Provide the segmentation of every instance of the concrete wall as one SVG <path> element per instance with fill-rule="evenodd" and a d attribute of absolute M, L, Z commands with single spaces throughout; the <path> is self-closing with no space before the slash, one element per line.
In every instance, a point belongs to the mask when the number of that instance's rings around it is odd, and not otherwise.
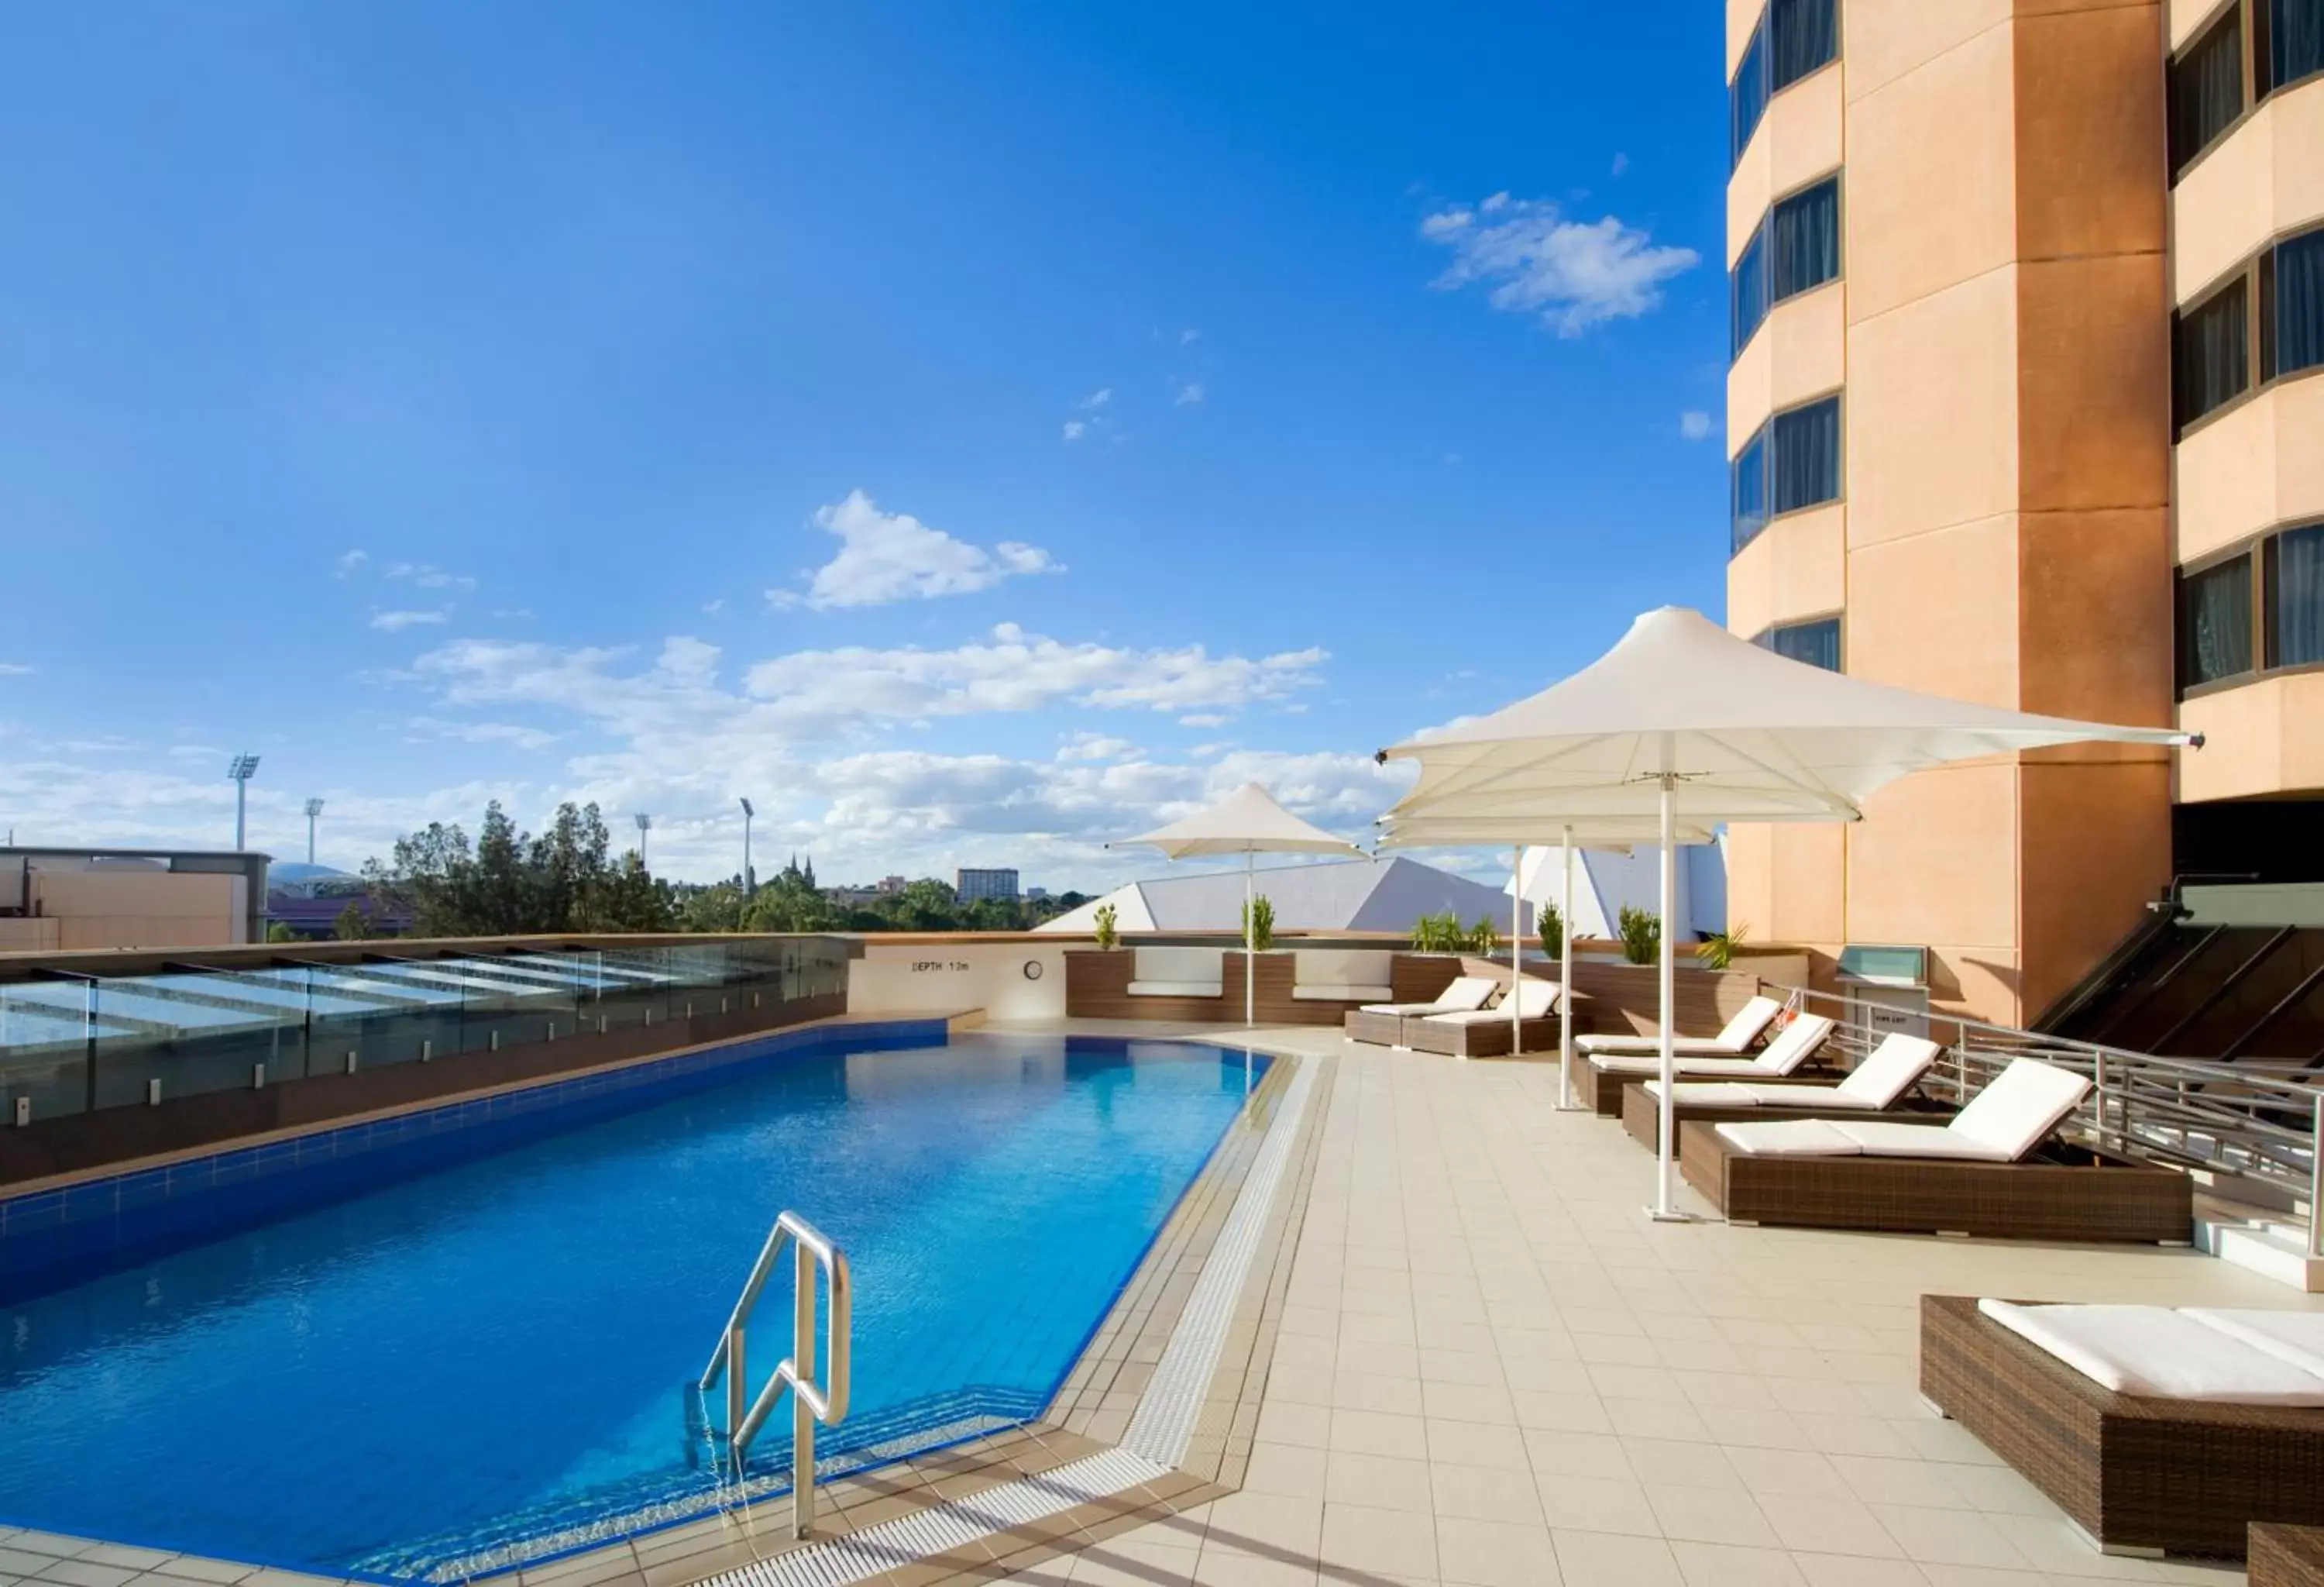
<path fill-rule="evenodd" d="M 0 948 L 57 949 L 213 946 L 247 942 L 247 883 L 242 876 L 133 870 L 60 871 L 35 869 L 31 877 L 34 919 L 0 921 Z M 17 942 L 17 927 L 29 927 L 47 940 Z"/>
<path fill-rule="evenodd" d="M 865 941 L 863 957 L 851 964 L 848 1007 L 850 1014 L 933 1014 L 982 1009 L 994 1020 L 1055 1020 L 1065 1017 L 1065 949 L 1083 944 L 1037 940 L 884 943 L 874 937 Z M 1038 967 L 1038 976 L 1027 975 L 1028 965 Z"/>

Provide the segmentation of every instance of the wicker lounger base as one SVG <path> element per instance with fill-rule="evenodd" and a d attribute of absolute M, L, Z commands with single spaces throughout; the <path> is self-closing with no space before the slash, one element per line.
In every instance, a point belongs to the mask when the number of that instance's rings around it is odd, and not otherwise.
<path fill-rule="evenodd" d="M 1421 1018 L 1406 1019 L 1404 1023 L 1403 1044 L 1414 1050 L 1467 1058 L 1509 1056 L 1512 1053 L 1510 1023 L 1506 1016 L 1483 1021 L 1454 1024 Z M 1519 1032 L 1520 1043 L 1515 1052 L 1554 1055 L 1557 1047 L 1560 1021 L 1554 1018 L 1525 1020 Z"/>
<path fill-rule="evenodd" d="M 1575 1094 L 1578 1104 L 1608 1118 L 1621 1118 L 1624 1112 L 1624 1093 L 1628 1088 L 1655 1076 L 1632 1070 L 1600 1071 L 1577 1052 L 1575 1063 Z M 1680 1080 L 1737 1079 L 1778 1083 L 1788 1081 L 1835 1084 L 1845 1077 L 1845 1073 L 1821 1066 L 1805 1066 L 1788 1075 L 1688 1075 L 1683 1073 L 1684 1058 L 1679 1060 Z"/>
<path fill-rule="evenodd" d="M 1368 1012 L 1360 1010 L 1348 1012 L 1343 1022 L 1344 1034 L 1350 1040 L 1389 1047 L 1402 1047 L 1404 1043 L 1402 1017 L 1395 1014 Z"/>
<path fill-rule="evenodd" d="M 2248 1529 L 2248 1587 L 2324 1587 L 2324 1527 L 2255 1521 Z"/>
<path fill-rule="evenodd" d="M 1978 1312 L 1975 1298 L 1933 1295 L 1922 1297 L 1920 1392 L 2054 1500 L 2086 1534 L 2106 1550 L 2238 1558 L 2246 1552 L 2246 1524 L 2256 1519 L 2324 1524 L 2324 1410 L 2235 1406 L 2116 1395 Z"/>
<path fill-rule="evenodd" d="M 1882 1112 L 1819 1106 L 1812 1095 L 1797 1107 L 1765 1104 L 1754 1107 L 1726 1107 L 1690 1103 L 1683 1099 L 1676 1112 L 1677 1125 L 1692 1122 L 1710 1124 L 1821 1117 L 1836 1119 L 1869 1118 L 1904 1122 L 1945 1122 L 1952 1112 L 1909 1097 Z M 1633 1081 L 1624 1087 L 1621 1117 L 1626 1130 L 1650 1151 L 1657 1148 L 1659 1105 L 1645 1082 Z"/>
<path fill-rule="evenodd" d="M 1878 1157 L 1756 1157 L 1732 1150 L 1710 1124 L 1690 1123 L 1678 1130 L 1679 1165 L 1687 1181 L 1734 1223 L 1896 1232 L 1932 1232 L 2070 1242 L 2181 1243 L 2192 1239 L 2191 1179 L 2176 1171 L 2107 1158 L 2061 1145 L 2043 1157 L 2006 1164 Z"/>

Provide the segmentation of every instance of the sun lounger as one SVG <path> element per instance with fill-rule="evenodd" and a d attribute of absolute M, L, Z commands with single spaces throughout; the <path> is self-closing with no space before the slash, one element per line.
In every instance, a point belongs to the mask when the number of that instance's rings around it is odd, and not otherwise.
<path fill-rule="evenodd" d="M 2059 1505 L 2086 1535 L 2107 1551 L 2241 1558 L 2255 1522 L 2324 1526 L 2324 1377 L 2251 1342 L 2258 1337 L 2324 1367 L 2324 1313 L 2172 1311 L 2158 1307 L 2029 1306 L 1934 1294 L 1923 1296 L 1920 1388 L 1924 1399 L 1974 1435 Z"/>
<path fill-rule="evenodd" d="M 1708 1038 L 1680 1036 L 1674 1038 L 1674 1054 L 1707 1057 L 1738 1056 L 1745 1053 L 1783 1010 L 1783 1005 L 1770 997 L 1753 996 L 1717 1035 Z M 1632 1034 L 1592 1035 L 1576 1039 L 1576 1050 L 1590 1055 L 1659 1055 L 1658 1036 Z"/>
<path fill-rule="evenodd" d="M 1688 1079 L 1730 1079 L 1768 1082 L 1782 1080 L 1800 1071 L 1830 1038 L 1835 1027 L 1830 1017 L 1802 1014 L 1775 1034 L 1757 1056 L 1748 1058 L 1684 1058 L 1674 1063 L 1674 1074 Z M 1586 1066 L 1576 1066 L 1576 1093 L 1580 1103 L 1604 1116 L 1620 1116 L 1625 1082 L 1659 1075 L 1659 1057 L 1618 1054 L 1593 1056 Z"/>
<path fill-rule="evenodd" d="M 1222 953 L 1213 948 L 1139 947 L 1134 950 L 1133 977 L 1126 989 L 1130 997 L 1184 998 L 1218 998 L 1223 995 Z"/>
<path fill-rule="evenodd" d="M 1513 1053 L 1555 1047 L 1560 987 L 1554 983 L 1522 978 L 1516 984 L 1517 1045 L 1512 1047 L 1512 1016 L 1507 996 L 1493 1008 L 1438 1013 L 1404 1019 L 1402 1045 L 1413 1049 L 1467 1058 L 1508 1056 Z"/>
<path fill-rule="evenodd" d="M 1673 1087 L 1678 1121 L 1712 1123 L 1836 1115 L 1853 1116 L 1887 1112 L 1901 1103 L 1933 1066 L 1941 1046 L 1928 1039 L 1893 1031 L 1843 1080 L 1836 1084 L 1742 1082 L 1682 1082 Z M 1651 1149 L 1656 1143 L 1661 1085 L 1656 1079 L 1625 1086 L 1622 1112 L 1626 1130 Z"/>
<path fill-rule="evenodd" d="M 1499 981 L 1488 976 L 1462 976 L 1455 979 L 1433 1001 L 1408 1003 L 1372 1003 L 1347 1014 L 1342 1023 L 1348 1039 L 1386 1046 L 1404 1047 L 1404 1022 L 1407 1017 L 1481 1010 L 1499 986 Z"/>
<path fill-rule="evenodd" d="M 2191 1180 L 2173 1170 L 2126 1162 L 2055 1141 L 2052 1133 L 2089 1091 L 2086 1078 L 2021 1057 L 1946 1125 L 1849 1118 L 1682 1125 L 1678 1132 L 1681 1172 L 1734 1223 L 2085 1241 L 2181 1242 L 2191 1235 Z"/>
<path fill-rule="evenodd" d="M 2301 1526 L 2286 1523 L 2255 1521 L 2248 1527 L 2248 1587 L 2324 1587 L 2324 1527 Z"/>

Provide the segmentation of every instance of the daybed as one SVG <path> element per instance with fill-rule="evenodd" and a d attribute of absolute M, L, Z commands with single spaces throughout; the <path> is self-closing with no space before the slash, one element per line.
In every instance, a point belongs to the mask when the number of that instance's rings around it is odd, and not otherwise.
<path fill-rule="evenodd" d="M 1834 1021 L 1824 1016 L 1802 1014 L 1775 1034 L 1755 1057 L 1684 1057 L 1674 1062 L 1674 1074 L 1681 1078 L 1777 1081 L 1800 1074 L 1833 1032 Z M 1659 1075 L 1659 1056 L 1603 1053 L 1575 1067 L 1575 1091 L 1580 1104 L 1607 1117 L 1618 1117 L 1623 1111 L 1622 1092 L 1626 1082 Z M 1825 1077 L 1839 1080 L 1835 1072 Z"/>
<path fill-rule="evenodd" d="M 1404 1018 L 1401 1045 L 1415 1050 L 1467 1058 L 1501 1056 L 1556 1047 L 1560 987 L 1554 983 L 1528 978 L 1517 980 L 1514 994 L 1507 994 L 1494 1006 L 1479 1010 L 1433 1013 Z M 1512 1017 L 1508 996 L 1517 998 L 1517 1042 L 1512 1046 Z"/>
<path fill-rule="evenodd" d="M 1677 1122 L 1711 1123 L 1825 1116 L 1871 1116 L 1899 1108 L 1932 1066 L 1941 1047 L 1929 1039 L 1894 1031 L 1839 1083 L 1682 1081 L 1674 1087 Z M 1658 1079 L 1625 1085 L 1621 1114 L 1627 1131 L 1652 1150 L 1657 1143 L 1661 1086 Z"/>
<path fill-rule="evenodd" d="M 1347 1039 L 1399 1047 L 1405 1045 L 1404 1024 L 1407 1017 L 1481 1010 L 1500 985 L 1494 978 L 1483 976 L 1458 976 L 1432 1002 L 1375 1003 L 1350 1012 L 1342 1022 Z"/>
<path fill-rule="evenodd" d="M 1688 1181 L 1734 1223 L 2081 1241 L 2182 1242 L 2191 1237 L 2191 1181 L 2176 1171 L 2120 1161 L 2052 1141 L 2052 1132 L 2089 1091 L 2089 1079 L 2034 1060 L 2020 1057 L 1946 1125 L 1829 1118 L 1772 1122 L 1689 1123 L 1678 1130 L 1680 1166 Z"/>
<path fill-rule="evenodd" d="M 1717 1035 L 1706 1038 L 1680 1035 L 1674 1038 L 1674 1052 L 1680 1056 L 1729 1057 L 1743 1056 L 1784 1010 L 1781 1002 L 1763 995 L 1752 997 Z M 1590 1055 L 1659 1055 L 1659 1035 L 1622 1034 L 1590 1035 L 1577 1039 L 1576 1050 Z"/>
<path fill-rule="evenodd" d="M 2057 1504 L 2099 1547 L 2116 1552 L 2242 1557 L 2252 1521 L 2324 1524 L 2324 1313 L 2173 1312 L 2159 1307 L 2018 1307 L 1965 1296 L 1926 1295 L 1921 1304 L 1920 1389 L 1923 1398 L 1978 1437 Z M 2313 1392 L 2302 1394 L 2296 1375 L 2306 1359 Z M 2255 1548 L 2252 1581 L 2264 1582 Z M 2073 1362 L 2054 1352 L 2061 1339 Z"/>

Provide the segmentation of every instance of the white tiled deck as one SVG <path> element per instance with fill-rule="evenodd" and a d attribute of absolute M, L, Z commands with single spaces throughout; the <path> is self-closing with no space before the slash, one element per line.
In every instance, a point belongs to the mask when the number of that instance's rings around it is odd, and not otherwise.
<path fill-rule="evenodd" d="M 1113 1587 L 1369 1587 L 1408 1582 L 1509 1587 L 1812 1583 L 1818 1587 L 2016 1587 L 2085 1580 L 2239 1583 L 2234 1570 L 2104 1557 L 2077 1536 L 2055 1508 L 1960 1429 L 1925 1412 L 1914 1391 L 1917 1297 L 1923 1292 L 2284 1306 L 2319 1304 L 2185 1249 L 2070 1248 L 1650 1223 L 1653 1162 L 1613 1121 L 1556 1111 L 1554 1068 L 1457 1061 L 1342 1046 L 1332 1032 L 1267 1032 L 1268 1045 L 1331 1055 L 1340 1067 L 1244 1490 L 1011 1579 Z"/>

